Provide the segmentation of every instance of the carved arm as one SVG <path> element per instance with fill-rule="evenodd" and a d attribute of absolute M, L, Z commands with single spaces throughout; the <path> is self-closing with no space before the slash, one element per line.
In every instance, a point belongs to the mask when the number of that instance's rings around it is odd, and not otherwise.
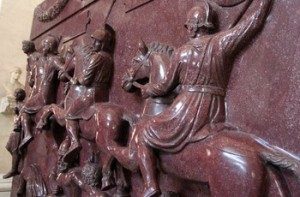
<path fill-rule="evenodd" d="M 251 9 L 247 10 L 251 13 L 246 13 L 238 23 L 232 28 L 226 31 L 220 32 L 214 39 L 218 46 L 219 50 L 219 51 L 223 51 L 224 55 L 231 55 L 243 42 L 244 41 L 254 36 L 255 34 L 263 24 L 267 15 L 272 0 L 254 0 L 251 4 L 249 3 Z M 251 1 L 253 0 L 249 0 L 247 1 Z"/>

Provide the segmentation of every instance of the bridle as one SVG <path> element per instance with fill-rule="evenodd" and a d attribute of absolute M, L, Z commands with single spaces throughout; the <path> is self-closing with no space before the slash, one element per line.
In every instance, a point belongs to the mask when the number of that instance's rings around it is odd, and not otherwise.
<path fill-rule="evenodd" d="M 145 64 L 146 61 L 148 61 L 151 54 L 151 51 L 150 51 L 144 56 L 140 55 L 139 58 L 136 59 L 140 60 L 138 64 L 135 69 L 131 68 L 127 70 L 129 70 L 129 72 L 127 72 L 128 76 L 129 76 L 130 82 L 134 82 L 133 81 L 136 76 L 136 75 L 143 66 L 148 66 L 148 67 L 150 66 L 149 63 Z"/>

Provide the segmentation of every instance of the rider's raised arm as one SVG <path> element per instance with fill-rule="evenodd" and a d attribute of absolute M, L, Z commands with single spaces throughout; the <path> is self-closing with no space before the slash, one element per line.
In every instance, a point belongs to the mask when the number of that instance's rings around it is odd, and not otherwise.
<path fill-rule="evenodd" d="M 221 32 L 213 39 L 217 45 L 217 48 L 224 53 L 225 56 L 230 55 L 235 52 L 235 51 L 245 40 L 249 39 L 254 36 L 256 32 L 260 29 L 264 22 L 269 10 L 272 0 L 253 0 L 252 4 L 250 5 L 249 9 L 239 22 L 232 28 L 226 31 Z"/>
<path fill-rule="evenodd" d="M 167 94 L 171 91 L 178 85 L 180 76 L 179 70 L 180 66 L 180 53 L 177 51 L 175 51 L 171 58 L 166 75 L 163 80 L 159 81 L 156 83 L 151 83 L 151 82 L 147 84 L 147 89 L 146 91 L 149 96 L 153 97 L 162 96 Z"/>

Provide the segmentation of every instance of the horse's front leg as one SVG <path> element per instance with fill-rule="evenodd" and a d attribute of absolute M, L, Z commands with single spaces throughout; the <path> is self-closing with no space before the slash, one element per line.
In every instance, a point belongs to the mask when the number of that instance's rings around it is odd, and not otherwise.
<path fill-rule="evenodd" d="M 66 125 L 65 118 L 65 110 L 57 105 L 56 104 L 52 104 L 47 106 L 46 106 L 42 109 L 43 111 L 40 119 L 37 125 L 37 129 L 43 129 L 48 123 L 49 118 L 53 115 L 56 121 L 59 125 L 64 127 Z"/>
<path fill-rule="evenodd" d="M 121 166 L 118 162 L 116 165 L 116 179 L 117 189 L 116 194 L 117 192 L 116 196 L 129 196 L 128 192 L 129 186 L 129 184 L 126 178 L 126 177 L 123 166 Z"/>
<path fill-rule="evenodd" d="M 136 147 L 133 140 L 130 140 L 130 145 L 126 147 L 122 146 L 121 147 L 118 143 L 111 139 L 106 139 L 107 149 L 112 156 L 117 159 L 120 164 L 126 168 L 132 171 L 136 171 L 138 169 L 138 165 L 136 159 L 137 154 L 134 147 Z"/>
<path fill-rule="evenodd" d="M 104 152 L 102 153 L 104 156 L 102 160 L 102 183 L 101 190 L 104 191 L 108 190 L 112 188 L 116 185 L 115 182 L 112 166 L 113 165 L 114 157 L 108 154 L 105 154 Z"/>

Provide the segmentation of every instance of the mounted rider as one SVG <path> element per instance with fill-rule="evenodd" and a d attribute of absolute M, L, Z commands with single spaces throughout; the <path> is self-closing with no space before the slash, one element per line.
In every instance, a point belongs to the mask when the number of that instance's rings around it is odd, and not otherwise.
<path fill-rule="evenodd" d="M 31 71 L 34 77 L 33 81 L 31 93 L 20 112 L 20 117 L 22 125 L 24 132 L 24 137 L 20 145 L 20 150 L 32 139 L 31 126 L 31 115 L 34 115 L 39 112 L 39 110 L 43 108 L 43 106 L 53 103 L 55 98 L 53 98 L 53 88 L 55 83 L 53 83 L 57 72 L 63 68 L 63 63 L 61 58 L 56 54 L 58 54 L 57 49 L 58 51 L 59 40 L 56 36 L 48 35 L 42 40 L 42 53 L 39 57 Z"/>
<path fill-rule="evenodd" d="M 229 63 L 237 48 L 240 47 L 241 43 L 253 36 L 262 25 L 268 12 L 271 0 L 261 0 L 257 1 L 253 1 L 250 7 L 252 11 L 248 13 L 248 17 L 243 17 L 233 28 L 213 34 L 214 25 L 212 22 L 212 11 L 210 6 L 206 1 L 191 9 L 188 15 L 185 26 L 191 40 L 178 49 L 172 57 L 170 68 L 165 79 L 157 83 L 149 83 L 141 88 L 144 97 L 150 96 L 155 97 L 165 95 L 180 85 L 181 89 L 171 106 L 158 115 L 137 125 L 135 138 L 133 139 L 137 144 L 138 163 L 144 180 L 145 191 L 143 196 L 155 196 L 161 192 L 157 182 L 155 169 L 156 165 L 156 159 L 152 149 L 155 149 L 170 153 L 176 153 L 180 151 L 187 145 L 204 139 L 209 136 L 212 131 L 219 130 L 213 126 L 224 124 L 217 124 L 225 122 L 225 103 L 224 98 L 226 94 L 226 89 L 229 78 L 228 74 L 231 69 Z"/>
<path fill-rule="evenodd" d="M 78 46 L 74 47 L 74 57 L 71 64 L 67 66 L 60 76 L 61 79 L 68 78 L 71 83 L 70 89 L 66 97 L 65 103 L 66 115 L 65 117 L 66 121 L 66 129 L 71 140 L 71 144 L 66 156 L 65 160 L 68 160 L 67 157 L 71 159 L 77 154 L 81 147 L 78 137 L 79 129 L 79 120 L 87 120 L 92 117 L 94 110 L 90 107 L 95 103 L 108 101 L 109 93 L 109 89 L 113 68 L 113 44 L 114 42 L 112 32 L 104 26 L 103 28 L 96 30 L 91 36 L 94 42 L 92 46 Z M 72 78 L 68 75 L 72 72 L 74 73 Z"/>

